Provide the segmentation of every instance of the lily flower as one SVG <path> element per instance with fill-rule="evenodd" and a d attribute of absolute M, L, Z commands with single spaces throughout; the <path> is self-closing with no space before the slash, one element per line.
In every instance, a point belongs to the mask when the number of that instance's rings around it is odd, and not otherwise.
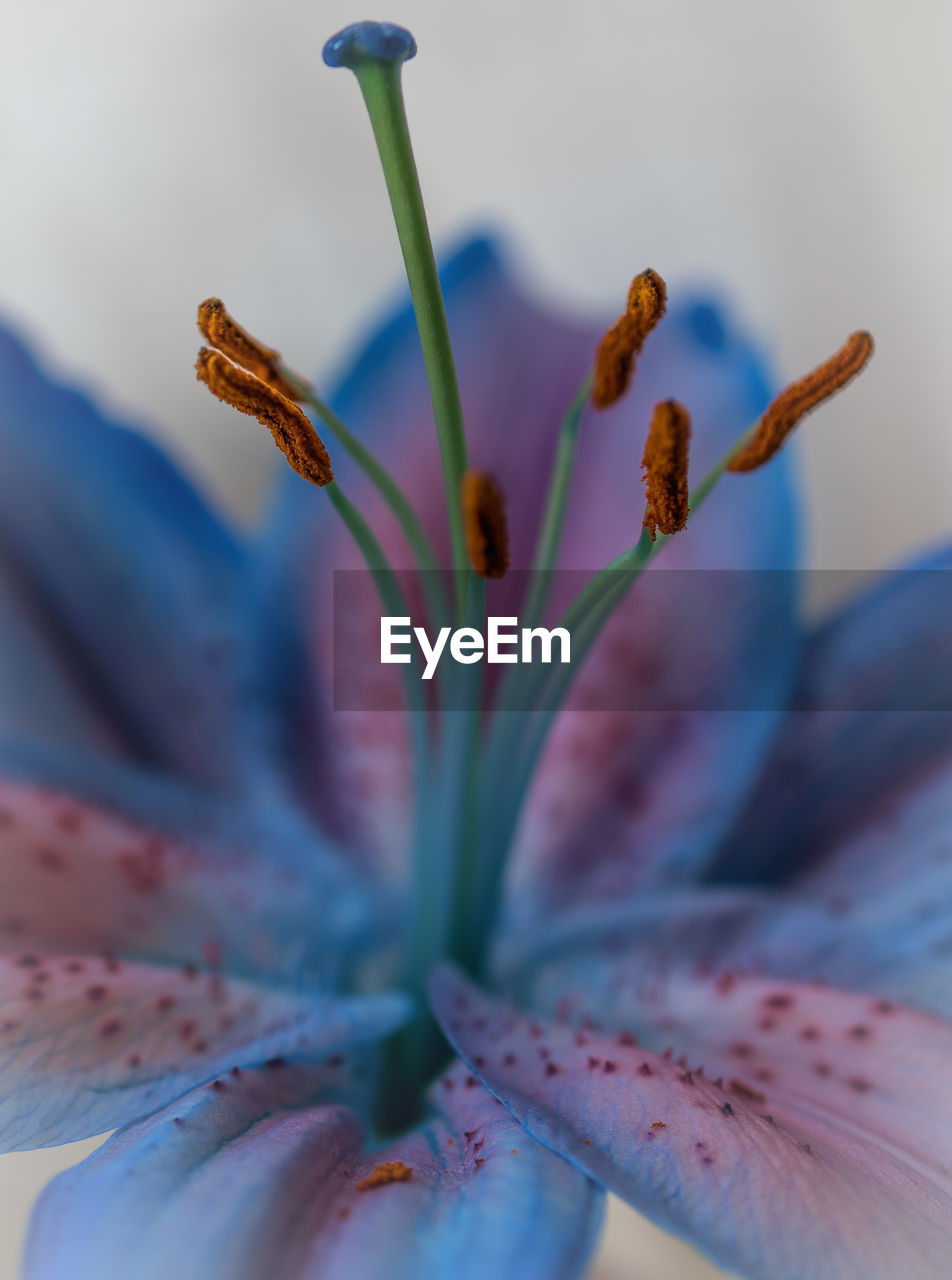
<path fill-rule="evenodd" d="M 0 336 L 0 730 L 0 1146 L 10 1152 L 117 1130 L 92 1156 L 51 1182 L 34 1213 L 25 1259 L 26 1280 L 509 1277 L 568 1280 L 586 1271 L 609 1190 L 739 1274 L 774 1280 L 941 1277 L 952 1247 L 947 1066 L 952 1049 L 946 796 L 952 731 L 935 709 L 947 695 L 948 553 L 905 571 L 811 633 L 798 615 L 793 489 L 782 442 L 797 420 L 848 381 L 872 352 L 865 334 L 772 401 L 758 349 L 707 300 L 672 301 L 654 271 L 636 276 L 624 315 L 609 328 L 562 317 L 528 297 L 493 244 L 471 242 L 436 275 L 403 116 L 399 68 L 416 49 L 403 29 L 365 22 L 334 37 L 324 57 L 358 74 L 390 187 L 415 310 L 402 306 L 372 337 L 328 402 L 211 300 L 202 305 L 199 375 L 221 397 L 267 424 L 294 469 L 260 538 L 235 536 L 152 444 L 47 377 L 15 336 Z M 502 612 L 569 621 L 578 659 L 569 671 L 510 668 L 494 683 L 461 665 L 423 702 L 414 666 L 395 667 L 403 710 L 392 710 L 393 669 L 366 671 L 363 704 L 335 709 L 334 677 L 390 606 L 479 622 L 494 579 Z M 346 568 L 380 590 L 384 601 L 331 618 L 332 571 Z M 677 709 L 650 702 L 657 687 L 691 692 Z M 704 579 L 729 585 L 725 598 L 695 595 Z"/>

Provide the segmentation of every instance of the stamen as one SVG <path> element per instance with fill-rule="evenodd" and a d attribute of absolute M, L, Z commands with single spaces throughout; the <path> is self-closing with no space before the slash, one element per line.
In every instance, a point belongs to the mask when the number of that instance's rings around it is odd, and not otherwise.
<path fill-rule="evenodd" d="M 861 371 L 872 355 L 874 348 L 872 336 L 867 331 L 856 331 L 836 354 L 809 374 L 783 390 L 767 408 L 752 439 L 728 463 L 727 470 L 733 472 L 751 471 L 763 465 L 772 458 L 802 418 L 841 389 Z"/>
<path fill-rule="evenodd" d="M 665 281 L 654 271 L 649 269 L 636 276 L 630 286 L 626 312 L 606 331 L 599 344 L 596 354 L 592 403 L 596 409 L 605 409 L 616 403 L 627 391 L 634 371 L 636 358 L 640 353 L 646 339 L 665 313 L 667 296 Z"/>
<path fill-rule="evenodd" d="M 460 491 L 463 523 L 467 553 L 474 572 L 481 578 L 501 578 L 508 569 L 510 562 L 508 530 L 504 497 L 496 480 L 489 472 L 470 468 L 462 476 Z"/>
<path fill-rule="evenodd" d="M 281 357 L 279 352 L 264 345 L 247 333 L 230 315 L 221 300 L 217 298 L 209 298 L 200 304 L 198 311 L 198 326 L 203 336 L 211 346 L 218 349 L 232 360 L 275 388 L 288 399 L 298 401 L 303 398 L 301 392 L 287 381 L 280 372 Z"/>
<path fill-rule="evenodd" d="M 643 523 L 653 542 L 659 531 L 666 536 L 685 528 L 689 513 L 688 480 L 688 453 L 691 428 L 689 414 L 682 404 L 668 399 L 655 406 L 642 460 L 647 501 Z"/>
<path fill-rule="evenodd" d="M 197 377 L 220 399 L 241 412 L 254 417 L 270 430 L 277 446 L 284 454 L 293 470 L 315 485 L 324 486 L 333 481 L 333 471 L 328 453 L 313 425 L 301 409 L 275 388 L 231 361 L 219 352 L 201 348 L 196 364 Z"/>

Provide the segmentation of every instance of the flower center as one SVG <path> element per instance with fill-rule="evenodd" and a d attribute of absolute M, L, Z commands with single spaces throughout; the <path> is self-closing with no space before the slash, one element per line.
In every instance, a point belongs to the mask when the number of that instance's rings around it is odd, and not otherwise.
<path fill-rule="evenodd" d="M 870 335 L 856 332 L 835 356 L 782 393 L 690 494 L 687 485 L 690 414 L 677 400 L 657 404 L 648 430 L 643 462 L 646 496 L 641 539 L 589 579 L 557 622 L 572 637 L 572 663 L 566 666 L 508 665 L 488 709 L 479 666 L 458 666 L 439 683 L 436 711 L 425 703 L 413 665 L 404 667 L 415 780 L 414 864 L 402 979 L 409 992 L 421 997 L 429 970 L 438 958 L 449 955 L 476 977 L 482 975 L 500 904 L 503 879 L 521 808 L 551 728 L 582 660 L 642 569 L 685 524 L 725 472 L 754 470 L 772 458 L 798 421 L 857 374 L 873 353 Z M 286 367 L 277 351 L 255 340 L 232 319 L 218 299 L 209 299 L 199 308 L 199 327 L 208 344 L 199 355 L 197 374 L 218 397 L 267 426 L 292 467 L 326 494 L 359 547 L 376 584 L 385 615 L 411 614 L 400 580 L 367 520 L 336 482 L 327 451 L 303 403 L 369 477 L 394 514 L 417 562 L 431 624 L 478 628 L 485 618 L 485 579 L 504 575 L 510 562 L 503 493 L 492 475 L 471 467 L 454 356 L 404 109 L 401 79 L 402 64 L 417 53 L 411 34 L 390 24 L 366 22 L 347 27 L 324 46 L 325 63 L 354 71 L 370 118 L 399 236 L 424 357 L 441 459 L 451 543 L 451 593 L 438 555 L 412 503 L 380 459 L 346 426 L 303 377 Z M 605 332 L 553 443 L 551 475 L 520 621 L 532 629 L 544 618 L 552 570 L 556 568 L 584 408 L 607 409 L 626 393 L 643 347 L 666 310 L 666 286 L 651 269 L 634 277 L 623 315 Z M 438 1067 L 445 1048 L 434 1023 L 423 1014 L 393 1045 L 391 1065 L 412 1091 Z"/>

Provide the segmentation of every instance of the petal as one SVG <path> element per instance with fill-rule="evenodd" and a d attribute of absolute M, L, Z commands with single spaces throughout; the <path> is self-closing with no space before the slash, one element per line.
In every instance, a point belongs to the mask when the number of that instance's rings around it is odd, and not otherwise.
<path fill-rule="evenodd" d="M 47 627 L 69 656 L 70 670 L 129 753 L 165 765 L 204 782 L 220 784 L 233 779 L 240 766 L 240 741 L 234 733 L 240 662 L 241 550 L 177 472 L 147 440 L 101 416 L 86 398 L 49 380 L 14 336 L 0 329 L 0 447 L 5 461 L 0 476 L 0 554 L 28 590 Z M 37 678 L 22 645 L 4 646 L 0 660 L 8 669 L 2 681 Z"/>
<path fill-rule="evenodd" d="M 803 981 L 819 981 L 901 1003 L 946 1018 L 952 1018 L 949 959 L 952 942 L 952 885 L 943 843 L 935 842 L 919 867 L 916 858 L 891 860 L 892 873 L 879 874 L 875 862 L 864 876 L 861 839 L 854 850 L 852 896 L 828 895 L 806 882 L 795 892 L 717 888 L 656 892 L 554 921 L 546 937 L 539 931 L 503 937 L 496 949 L 494 971 L 500 984 L 522 1004 L 563 1014 L 583 1007 L 589 1016 L 612 1021 L 626 1012 L 622 1000 L 633 1001 L 629 1012 L 636 1017 L 643 987 L 680 975 L 753 973 Z M 948 785 L 943 785 L 934 799 L 948 800 Z M 876 893 L 888 874 L 889 884 Z"/>
<path fill-rule="evenodd" d="M 466 1071 L 449 1073 L 429 1120 L 388 1148 L 365 1154 L 357 1118 L 341 1105 L 304 1105 L 315 1092 L 314 1081 L 290 1079 L 280 1093 L 270 1075 L 246 1072 L 199 1091 L 115 1137 L 81 1165 L 58 1178 L 44 1193 L 33 1219 L 26 1257 L 26 1280 L 91 1280 L 134 1273 L 141 1280 L 175 1274 L 183 1280 L 206 1280 L 212 1274 L 254 1280 L 265 1274 L 296 1280 L 347 1280 L 384 1274 L 394 1280 L 480 1280 L 487 1275 L 534 1280 L 571 1280 L 584 1271 L 599 1223 L 602 1197 L 590 1181 L 533 1141 L 482 1087 L 465 1088 Z M 400 1161 L 405 1178 L 366 1184 L 375 1171 Z"/>
<path fill-rule="evenodd" d="M 69 746 L 106 754 L 119 754 L 123 747 L 92 691 L 84 683 L 67 648 L 36 599 L 0 551 L 0 731 L 1 736 L 15 736 L 34 744 Z"/>
<path fill-rule="evenodd" d="M 787 925 L 781 940 L 777 920 L 763 920 L 748 944 L 772 951 L 781 942 L 790 956 L 799 956 L 801 968 L 853 987 L 876 991 L 952 1018 L 952 984 L 949 979 L 952 944 L 952 847 L 950 843 L 950 815 L 952 803 L 952 758 L 947 756 L 911 777 L 900 778 L 861 814 L 855 814 L 851 825 L 810 870 L 796 879 L 782 898 L 807 905 L 815 915 L 829 922 L 824 936 Z"/>
<path fill-rule="evenodd" d="M 311 832 L 298 830 L 288 815 L 220 805 L 147 778 L 112 770 L 101 777 L 104 806 L 85 799 L 93 788 L 22 780 L 8 759 L 0 771 L 0 949 L 119 955 L 178 964 L 189 962 L 250 975 L 337 983 L 340 966 L 384 924 L 370 891 L 331 859 Z"/>
<path fill-rule="evenodd" d="M 829 989 L 738 979 L 730 983 L 696 979 L 649 986 L 619 1007 L 640 1012 L 639 1030 L 651 1044 L 675 1046 L 666 1056 L 636 1044 L 634 1036 L 533 1020 L 486 996 L 449 970 L 441 970 L 432 986 L 436 1011 L 453 1044 L 528 1131 L 663 1225 L 691 1240 L 728 1268 L 777 1280 L 849 1280 L 858 1275 L 888 1280 L 900 1274 L 926 1280 L 943 1274 L 952 1240 L 948 1159 L 948 1093 L 946 1064 L 952 1048 L 952 1027 L 893 1005 L 878 1007 L 869 998 Z M 680 1051 L 709 1070 L 673 1061 Z M 630 987 L 638 992 L 638 974 L 631 974 Z"/>
<path fill-rule="evenodd" d="M 897 572 L 819 628 L 807 641 L 793 708 L 749 806 L 718 861 L 719 877 L 780 881 L 835 857 L 838 846 L 875 821 L 885 833 L 897 820 L 901 825 L 904 806 L 914 803 L 921 780 L 952 757 L 952 668 L 948 660 L 948 636 L 952 630 L 951 551 L 946 551 Z"/>
<path fill-rule="evenodd" d="M 396 1028 L 408 1012 L 405 998 L 391 994 L 348 999 L 265 986 L 215 973 L 200 975 L 189 966 L 179 970 L 119 960 L 25 954 L 0 957 L 0 1150 L 12 1151 L 73 1141 L 122 1125 L 170 1101 L 198 1083 L 233 1067 L 284 1057 L 313 1058 L 334 1048 L 377 1038 Z"/>
<path fill-rule="evenodd" d="M 728 475 L 630 592 L 591 653 L 555 726 L 524 814 L 519 851 L 526 909 L 540 916 L 696 875 L 737 813 L 777 727 L 791 687 L 798 643 L 794 573 L 796 549 L 790 479 L 784 458 L 745 482 Z M 633 491 L 646 423 L 653 403 L 675 393 L 692 411 L 692 477 L 696 482 L 762 409 L 768 397 L 760 356 L 743 335 L 726 327 L 710 305 L 674 308 L 645 346 L 631 397 L 591 429 L 574 484 L 564 564 L 589 570 L 633 541 Z M 609 433 L 610 444 L 596 445 L 600 432 Z"/>

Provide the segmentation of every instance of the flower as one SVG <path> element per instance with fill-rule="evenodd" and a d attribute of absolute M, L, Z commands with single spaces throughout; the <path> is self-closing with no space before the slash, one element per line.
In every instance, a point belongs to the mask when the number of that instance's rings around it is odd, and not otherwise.
<path fill-rule="evenodd" d="M 653 509 L 680 508 L 687 421 L 673 391 L 689 406 L 693 471 L 715 469 L 770 401 L 758 353 L 707 301 L 676 302 L 653 334 L 638 330 L 633 392 L 603 413 L 585 412 L 598 326 L 567 320 L 527 299 L 494 246 L 478 240 L 446 264 L 443 285 L 473 463 L 496 478 L 471 490 L 509 499 L 508 537 L 515 566 L 531 563 L 555 440 L 567 446 L 571 487 L 551 549 L 550 610 L 591 565 L 616 564 L 594 605 L 610 603 L 575 683 L 555 702 L 529 678 L 525 703 L 459 685 L 453 704 L 388 711 L 389 683 L 345 711 L 333 708 L 331 570 L 360 567 L 355 536 L 383 591 L 429 579 L 416 565 L 430 543 L 455 555 L 454 434 L 452 394 L 437 398 L 438 451 L 414 315 L 403 308 L 370 340 L 327 407 L 289 370 L 274 370 L 350 446 L 316 480 L 288 476 L 265 534 L 237 539 L 144 438 L 102 418 L 86 399 L 49 381 L 12 335 L 0 340 L 0 597 L 6 641 L 0 673 L 0 1141 L 6 1151 L 120 1130 L 46 1190 L 35 1213 L 25 1262 L 27 1280 L 139 1277 L 578 1276 L 586 1269 L 607 1188 L 735 1270 L 776 1280 L 943 1275 L 949 1247 L 946 1060 L 951 1048 L 944 813 L 949 733 L 944 706 L 945 556 L 903 573 L 806 636 L 797 615 L 793 499 L 785 456 L 696 497 L 686 530 L 641 536 L 635 482 L 653 404 L 661 436 L 645 454 Z M 306 431 L 282 390 L 263 415 L 282 448 L 300 457 L 281 423 Z M 501 608 L 544 588 L 511 572 L 492 587 Z M 240 376 L 244 408 L 269 396 L 268 368 Z M 370 53 L 402 61 L 410 46 L 386 27 Z M 417 308 L 434 305 L 425 261 L 414 263 Z M 465 569 L 466 611 L 482 605 L 480 582 Z M 683 694 L 677 709 L 647 699 L 658 688 Z M 371 614 L 343 617 L 345 646 Z"/>

